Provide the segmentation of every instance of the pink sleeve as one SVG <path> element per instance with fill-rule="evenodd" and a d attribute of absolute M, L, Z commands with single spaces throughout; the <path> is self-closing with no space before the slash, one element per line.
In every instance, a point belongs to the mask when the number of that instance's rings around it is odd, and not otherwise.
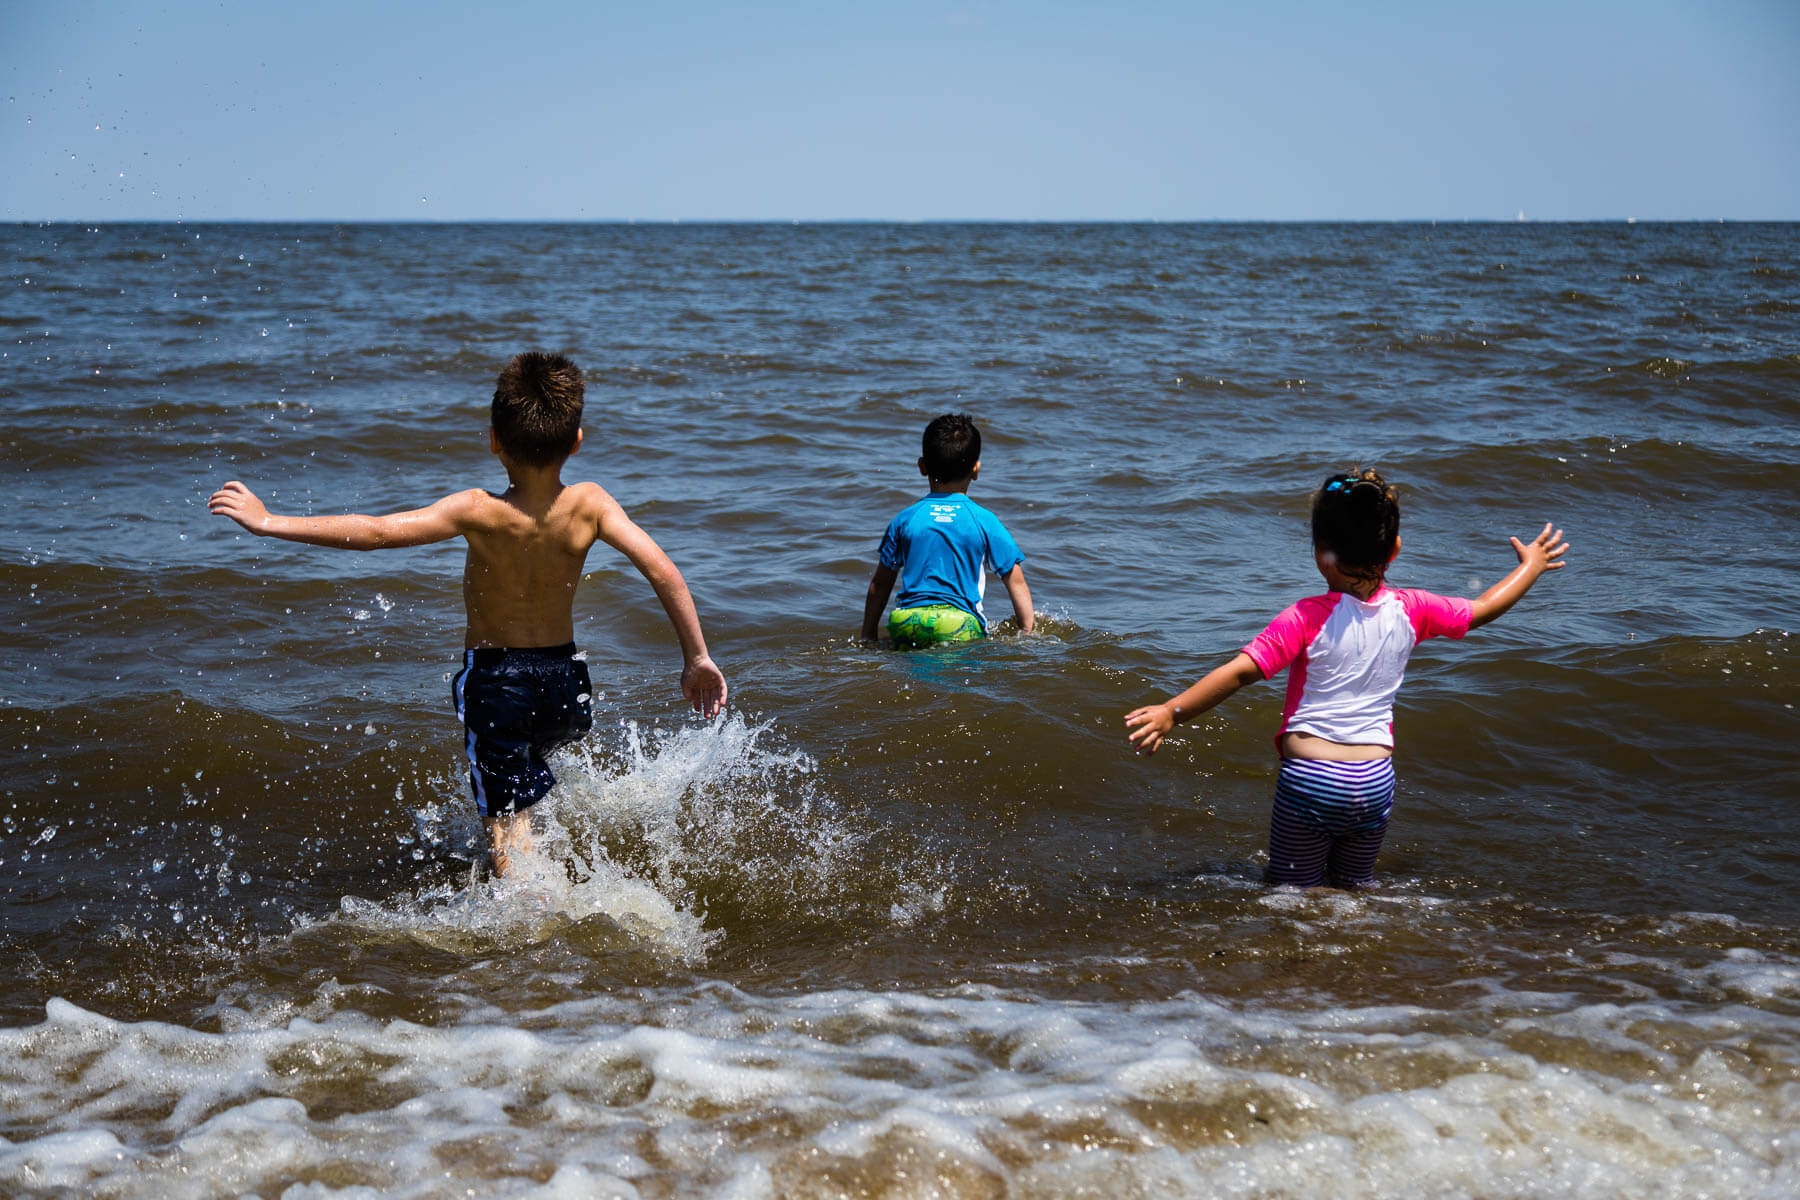
<path fill-rule="evenodd" d="M 1398 593 L 1412 625 L 1416 642 L 1439 636 L 1460 639 L 1468 632 L 1472 617 L 1472 602 L 1463 598 L 1442 596 L 1418 589 L 1398 589 Z"/>
<path fill-rule="evenodd" d="M 1319 632 L 1335 605 L 1335 596 L 1315 596 L 1299 601 L 1276 616 L 1268 625 L 1244 650 L 1267 679 L 1271 678 L 1285 669 L 1304 652 Z"/>

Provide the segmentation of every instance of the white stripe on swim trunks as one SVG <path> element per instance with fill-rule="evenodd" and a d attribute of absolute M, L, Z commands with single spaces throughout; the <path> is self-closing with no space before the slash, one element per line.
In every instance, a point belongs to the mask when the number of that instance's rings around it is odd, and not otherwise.
<path fill-rule="evenodd" d="M 453 683 L 453 696 L 458 719 L 465 724 L 465 755 L 470 767 L 470 777 L 478 812 L 484 818 L 488 816 L 488 801 L 476 761 L 476 741 L 474 732 L 467 727 L 465 712 L 465 681 L 474 664 L 475 652 L 471 649 L 465 649 L 464 668 L 457 675 Z"/>

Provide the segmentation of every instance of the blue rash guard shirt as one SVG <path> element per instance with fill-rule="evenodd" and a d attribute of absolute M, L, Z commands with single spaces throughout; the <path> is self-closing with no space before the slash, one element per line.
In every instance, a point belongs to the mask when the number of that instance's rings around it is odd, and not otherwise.
<path fill-rule="evenodd" d="M 1003 576 L 1022 562 L 1024 557 L 1018 545 L 995 516 L 962 493 L 931 493 L 900 512 L 889 525 L 880 544 L 879 563 L 899 573 L 895 609 L 943 603 L 975 614 L 985 633 L 989 624 L 981 606 L 985 585 L 984 565 Z"/>

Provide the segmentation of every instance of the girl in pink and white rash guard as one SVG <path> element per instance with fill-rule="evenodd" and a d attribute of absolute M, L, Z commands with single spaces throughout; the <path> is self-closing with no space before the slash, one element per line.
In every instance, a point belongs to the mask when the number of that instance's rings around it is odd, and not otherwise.
<path fill-rule="evenodd" d="M 1175 725 L 1217 705 L 1246 684 L 1289 670 L 1282 723 L 1275 739 L 1282 758 L 1271 819 L 1268 882 L 1296 886 L 1374 887 L 1373 865 L 1385 834 L 1394 796 L 1392 708 L 1412 648 L 1430 636 L 1459 637 L 1510 610 L 1545 571 L 1561 568 L 1567 545 L 1549 523 L 1530 543 L 1510 539 L 1520 562 L 1507 576 L 1474 601 L 1386 586 L 1385 573 L 1400 548 L 1398 494 L 1375 471 L 1363 470 L 1329 477 L 1314 497 L 1311 522 L 1316 564 L 1330 591 L 1301 600 L 1279 614 L 1245 649 L 1177 697 L 1127 713 L 1128 739 L 1145 754 L 1153 753 Z"/>

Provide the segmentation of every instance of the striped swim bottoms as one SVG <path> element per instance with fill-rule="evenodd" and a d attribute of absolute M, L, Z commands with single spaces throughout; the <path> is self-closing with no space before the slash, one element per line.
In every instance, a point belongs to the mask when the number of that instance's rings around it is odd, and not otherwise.
<path fill-rule="evenodd" d="M 921 648 L 934 645 L 975 640 L 985 636 L 980 621 L 974 614 L 951 605 L 938 604 L 895 609 L 889 617 L 888 628 L 891 641 L 898 648 Z"/>
<path fill-rule="evenodd" d="M 1327 882 L 1336 887 L 1355 888 L 1374 886 L 1373 866 L 1385 836 L 1397 786 L 1392 757 L 1360 762 L 1346 762 L 1283 758 L 1271 817 L 1268 882 L 1281 885 L 1316 886 Z"/>

